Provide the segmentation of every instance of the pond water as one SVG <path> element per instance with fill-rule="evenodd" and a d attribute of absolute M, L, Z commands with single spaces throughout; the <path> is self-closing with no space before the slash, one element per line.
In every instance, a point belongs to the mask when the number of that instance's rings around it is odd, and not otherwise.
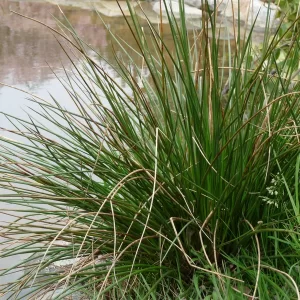
<path fill-rule="evenodd" d="M 0 36 L 1 40 L 0 49 L 0 111 L 21 118 L 26 118 L 29 107 L 33 105 L 25 98 L 29 97 L 22 90 L 46 99 L 50 99 L 49 94 L 53 95 L 62 105 L 70 107 L 72 103 L 56 76 L 63 78 L 65 76 L 63 66 L 67 69 L 71 67 L 70 61 L 49 29 L 37 23 L 15 14 L 12 11 L 37 19 L 54 28 L 59 29 L 53 15 L 59 20 L 65 19 L 60 9 L 61 8 L 67 18 L 72 24 L 79 35 L 89 44 L 99 51 L 108 62 L 114 63 L 114 55 L 110 47 L 110 40 L 102 21 L 94 10 L 86 3 L 91 1 L 66 0 L 52 1 L 61 4 L 60 8 L 50 1 L 38 0 L 27 1 L 1 0 L 0 5 Z M 101 5 L 97 1 L 97 6 L 104 21 L 111 30 L 129 43 L 135 44 L 124 18 L 119 16 L 114 3 L 102 1 Z M 13 209 L 6 204 L 0 203 L 0 224 L 14 220 L 11 216 L 5 214 L 4 210 Z M 14 280 L 20 275 L 16 274 L 0 278 L 0 299 L 6 299 L 1 294 L 1 284 Z M 12 128 L 11 124 L 4 115 L 0 113 L 0 128 Z M 0 270 L 13 265 L 12 259 L 7 260 L 3 259 L 0 262 Z M 157 16 L 150 9 L 146 15 L 153 21 L 157 20 Z M 8 137 L 12 137 L 9 132 L 1 130 L 0 134 Z M 138 60 L 139 56 L 133 52 L 133 59 Z M 145 3 L 144 10 L 149 9 L 149 4 Z M 224 37 L 230 36 L 230 29 Z M 168 39 L 166 30 L 164 36 Z M 194 26 L 191 22 L 190 27 Z"/>

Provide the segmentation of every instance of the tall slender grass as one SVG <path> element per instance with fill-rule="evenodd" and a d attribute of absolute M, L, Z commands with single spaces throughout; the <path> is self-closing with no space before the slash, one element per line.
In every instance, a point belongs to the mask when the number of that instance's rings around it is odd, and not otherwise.
<path fill-rule="evenodd" d="M 39 107 L 27 121 L 6 114 L 15 128 L 12 134 L 27 139 L 27 143 L 1 136 L 0 187 L 8 191 L 0 197 L 2 203 L 17 204 L 23 216 L 2 228 L 5 248 L 0 257 L 27 254 L 26 258 L 0 274 L 4 275 L 24 267 L 24 275 L 18 280 L 1 288 L 13 298 L 22 298 L 19 293 L 25 289 L 31 298 L 59 289 L 56 300 L 79 291 L 86 294 L 88 299 L 245 299 L 295 299 L 299 296 L 299 224 L 299 177 L 300 155 L 299 147 L 300 91 L 297 74 L 299 58 L 299 35 L 289 42 L 289 55 L 279 62 L 277 52 L 284 40 L 285 35 L 266 36 L 257 57 L 251 41 L 252 31 L 244 41 L 240 25 L 235 33 L 235 44 L 230 43 L 229 61 L 219 59 L 223 43 L 219 39 L 215 12 L 209 11 L 201 31 L 188 32 L 182 4 L 181 18 L 176 20 L 170 10 L 168 15 L 172 46 L 164 40 L 164 27 L 150 24 L 141 28 L 137 15 L 128 2 L 131 15 L 127 22 L 136 44 L 129 45 L 107 29 L 113 39 L 112 52 L 118 47 L 114 64 L 109 65 L 127 86 L 122 88 L 105 67 L 109 62 L 81 39 L 67 21 L 60 36 L 69 43 L 81 60 L 81 67 L 70 57 L 73 67 L 72 74 L 66 70 L 67 79 L 63 83 L 77 109 L 67 109 L 56 99 L 47 102 L 37 97 L 30 98 Z M 68 259 L 72 259 L 72 265 L 66 268 L 51 268 Z M 130 51 L 139 52 L 141 65 L 130 58 Z M 144 69 L 150 74 L 146 79 Z M 65 44 L 58 40 L 65 50 Z"/>

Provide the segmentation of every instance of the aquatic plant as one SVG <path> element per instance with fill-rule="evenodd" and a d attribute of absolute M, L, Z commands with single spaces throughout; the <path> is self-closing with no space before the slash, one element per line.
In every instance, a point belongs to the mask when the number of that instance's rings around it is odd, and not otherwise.
<path fill-rule="evenodd" d="M 51 102 L 32 96 L 31 100 L 40 107 L 26 120 L 6 115 L 15 127 L 13 133 L 27 142 L 1 137 L 0 184 L 7 192 L 0 196 L 0 201 L 21 207 L 14 213 L 23 215 L 1 229 L 5 247 L 1 257 L 23 254 L 28 256 L 10 269 L 1 271 L 0 276 L 25 267 L 24 275 L 1 289 L 15 298 L 33 297 L 57 290 L 56 300 L 79 291 L 91 299 L 242 299 L 246 297 L 263 299 L 299 297 L 299 208 L 299 156 L 300 88 L 297 78 L 299 44 L 296 38 L 289 44 L 290 54 L 279 65 L 275 53 L 285 35 L 266 36 L 258 56 L 252 48 L 251 33 L 245 40 L 238 25 L 234 43 L 219 41 L 214 11 L 209 12 L 201 31 L 188 32 L 182 4 L 180 20 L 176 20 L 168 9 L 169 29 L 172 34 L 172 48 L 164 40 L 164 27 L 151 25 L 142 27 L 129 2 L 131 16 L 126 22 L 137 44 L 129 45 L 106 27 L 113 41 L 112 50 L 119 49 L 115 56 L 115 64 L 109 66 L 114 75 L 105 67 L 110 63 L 81 39 L 66 19 L 63 32 L 56 32 L 62 47 L 66 47 L 61 38 L 73 47 L 82 63 L 81 68 L 69 53 L 73 66 L 72 74 L 66 70 L 67 80 L 62 82 L 74 103 L 74 109 L 68 109 L 56 98 Z M 275 194 L 281 198 L 273 206 L 264 201 L 274 186 L 281 188 Z M 131 50 L 140 53 L 141 64 L 130 59 Z M 229 60 L 218 57 L 222 47 L 229 49 Z M 73 263 L 67 268 L 51 268 L 66 260 Z M 121 88 L 114 74 L 122 78 L 127 86 Z M 42 122 L 35 121 L 34 114 L 42 118 Z"/>

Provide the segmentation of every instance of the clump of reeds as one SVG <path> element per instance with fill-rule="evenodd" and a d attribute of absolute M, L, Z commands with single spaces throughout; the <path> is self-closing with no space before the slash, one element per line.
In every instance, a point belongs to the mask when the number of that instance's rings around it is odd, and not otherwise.
<path fill-rule="evenodd" d="M 20 290 L 31 287 L 27 294 L 38 295 L 60 288 L 60 299 L 79 290 L 91 299 L 241 299 L 249 297 L 263 299 L 299 297 L 299 164 L 300 86 L 295 75 L 298 67 L 300 46 L 296 36 L 289 44 L 289 55 L 279 63 L 275 54 L 285 36 L 266 37 L 258 56 L 254 58 L 251 35 L 243 41 L 237 30 L 235 43 L 228 43 L 227 47 L 231 47 L 228 60 L 220 60 L 219 55 L 221 46 L 215 21 L 216 15 L 210 11 L 201 31 L 188 32 L 183 7 L 180 20 L 175 20 L 169 11 L 169 28 L 172 34 L 172 47 L 165 42 L 163 27 L 150 24 L 142 29 L 132 8 L 128 27 L 135 39 L 136 45 L 128 45 L 107 29 L 114 41 L 112 51 L 118 46 L 123 52 L 123 56 L 116 55 L 114 64 L 109 65 L 127 86 L 122 88 L 105 67 L 109 63 L 80 39 L 68 23 L 65 28 L 70 36 L 62 35 L 80 55 L 83 66 L 73 63 L 73 74 L 66 72 L 68 79 L 64 84 L 77 109 L 69 110 L 55 99 L 50 103 L 35 97 L 30 99 L 41 107 L 36 113 L 42 121 L 22 120 L 12 116 L 7 116 L 17 129 L 13 133 L 27 139 L 25 143 L 1 137 L 1 187 L 11 191 L 0 196 L 0 201 L 19 205 L 24 216 L 3 228 L 1 234 L 5 239 L 6 250 L 1 252 L 1 258 L 23 253 L 29 256 L 9 270 L 1 271 L 3 275 L 25 266 L 24 276 L 2 289 L 17 297 Z M 54 263 L 73 258 L 71 266 L 45 273 L 45 269 Z M 142 64 L 133 61 L 127 51 L 138 51 Z M 150 74 L 146 79 L 144 69 Z"/>

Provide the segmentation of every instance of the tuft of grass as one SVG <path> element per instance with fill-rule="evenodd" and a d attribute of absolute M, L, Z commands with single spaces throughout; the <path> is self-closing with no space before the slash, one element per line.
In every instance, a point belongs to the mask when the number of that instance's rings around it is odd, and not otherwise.
<path fill-rule="evenodd" d="M 15 128 L 13 134 L 28 141 L 22 142 L 1 136 L 0 171 L 0 184 L 7 192 L 0 196 L 0 202 L 17 205 L 23 215 L 1 229 L 4 249 L 1 258 L 25 253 L 26 258 L 10 269 L 0 271 L 2 276 L 21 268 L 26 270 L 19 280 L 2 287 L 2 291 L 15 298 L 24 298 L 24 290 L 29 298 L 58 290 L 54 299 L 61 299 L 80 290 L 89 299 L 241 299 L 299 298 L 299 163 L 300 86 L 296 75 L 299 59 L 299 35 L 291 40 L 287 57 L 279 62 L 275 54 L 285 35 L 266 36 L 257 57 L 251 41 L 252 29 L 244 41 L 239 24 L 234 44 L 228 42 L 229 61 L 219 59 L 223 43 L 219 39 L 215 12 L 209 11 L 200 31 L 189 32 L 182 4 L 179 20 L 168 11 L 169 28 L 172 40 L 164 41 L 164 27 L 150 24 L 141 28 L 137 15 L 128 2 L 131 18 L 126 21 L 137 44 L 130 45 L 107 29 L 113 41 L 112 50 L 115 54 L 115 63 L 111 64 L 77 35 L 68 21 L 57 34 L 71 45 L 82 63 L 80 68 L 73 56 L 69 56 L 73 66 L 72 72 L 66 70 L 67 81 L 61 81 L 77 109 L 67 109 L 56 99 L 48 102 L 36 97 L 30 99 L 39 106 L 27 121 L 6 114 Z M 139 52 L 141 65 L 130 58 L 130 51 Z M 69 259 L 72 264 L 67 267 L 51 268 Z M 116 79 L 116 74 L 125 83 L 122 87 Z"/>

